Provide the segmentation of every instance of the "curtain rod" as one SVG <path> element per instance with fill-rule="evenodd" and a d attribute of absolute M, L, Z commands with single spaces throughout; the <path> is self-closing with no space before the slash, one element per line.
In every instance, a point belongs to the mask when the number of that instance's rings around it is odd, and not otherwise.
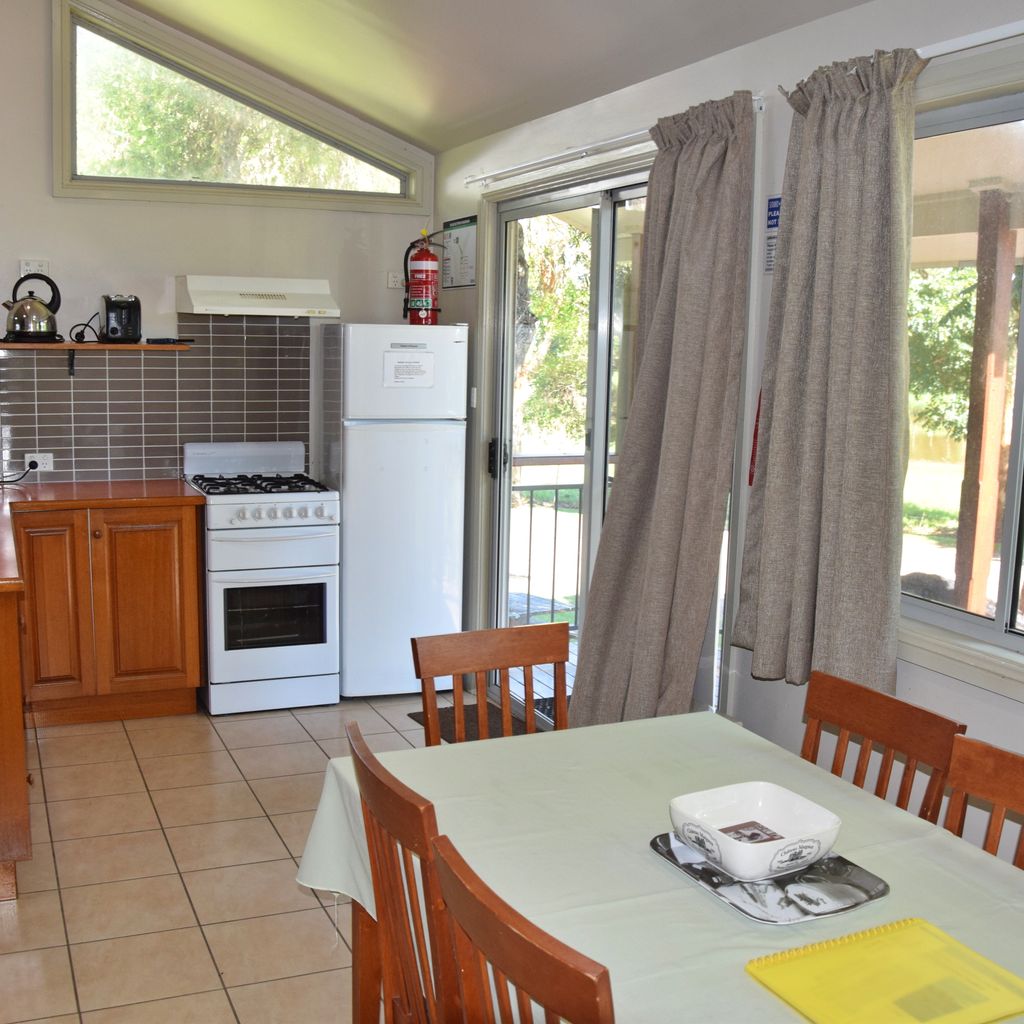
<path fill-rule="evenodd" d="M 916 48 L 921 58 L 930 59 L 951 55 L 988 44 L 1007 41 L 1024 34 L 1024 21 L 1019 21 L 980 31 L 941 43 Z"/>
<path fill-rule="evenodd" d="M 585 158 L 589 156 L 621 149 L 651 141 L 649 128 L 562 152 L 482 174 L 465 176 L 464 184 L 467 188 L 474 184 L 486 184 L 506 178 Z M 764 98 L 758 95 L 753 97 L 754 112 L 764 112 Z"/>

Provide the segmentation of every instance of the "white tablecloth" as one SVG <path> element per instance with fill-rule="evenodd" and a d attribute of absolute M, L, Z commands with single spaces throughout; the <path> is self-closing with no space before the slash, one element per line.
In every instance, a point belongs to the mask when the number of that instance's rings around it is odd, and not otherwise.
<path fill-rule="evenodd" d="M 447 834 L 478 873 L 506 900 L 548 931 L 610 968 L 617 1021 L 790 1021 L 802 1018 L 746 974 L 743 965 L 756 956 L 849 933 L 908 916 L 922 916 L 1013 972 L 1024 975 L 1024 872 L 871 795 L 720 717 L 705 713 L 381 754 L 385 767 L 434 803 L 440 832 Z M 675 795 L 758 778 L 775 782 L 833 810 L 843 822 L 835 850 L 888 881 L 892 893 L 880 900 L 835 917 L 780 926 L 752 922 L 707 893 L 648 848 L 651 837 L 670 830 L 668 803 Z M 323 792 L 297 877 L 303 885 L 348 894 L 373 913 L 374 906 L 359 798 L 349 757 L 329 762 Z"/>

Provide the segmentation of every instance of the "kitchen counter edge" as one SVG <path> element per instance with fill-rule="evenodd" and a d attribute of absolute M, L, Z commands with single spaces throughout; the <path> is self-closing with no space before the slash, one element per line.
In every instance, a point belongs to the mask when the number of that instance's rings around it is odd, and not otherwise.
<path fill-rule="evenodd" d="M 135 480 L 18 484 L 9 484 L 0 488 L 0 593 L 24 591 L 24 583 L 18 564 L 11 513 L 17 511 L 55 511 L 86 507 L 95 508 L 110 507 L 204 505 L 204 496 L 180 479 Z"/>

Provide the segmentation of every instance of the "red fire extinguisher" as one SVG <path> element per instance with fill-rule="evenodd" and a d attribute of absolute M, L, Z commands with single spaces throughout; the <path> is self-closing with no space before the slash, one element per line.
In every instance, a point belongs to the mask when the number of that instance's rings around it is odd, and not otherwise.
<path fill-rule="evenodd" d="M 427 325 L 437 325 L 439 312 L 440 259 L 431 249 L 430 235 L 424 230 L 421 238 L 414 240 L 406 250 L 404 259 L 405 267 L 405 299 L 403 315 L 408 317 L 410 324 Z"/>

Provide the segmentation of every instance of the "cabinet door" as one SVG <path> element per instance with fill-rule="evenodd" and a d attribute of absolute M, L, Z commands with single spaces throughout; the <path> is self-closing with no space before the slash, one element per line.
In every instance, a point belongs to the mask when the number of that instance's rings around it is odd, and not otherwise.
<path fill-rule="evenodd" d="M 25 694 L 30 701 L 70 698 L 93 695 L 96 689 L 89 559 L 88 513 L 84 510 L 14 512 L 13 518 L 21 568 L 25 581 L 25 627 L 22 647 Z"/>
<path fill-rule="evenodd" d="M 197 686 L 199 681 L 199 614 L 197 590 L 196 511 L 194 506 L 94 509 L 90 511 L 93 575 L 93 590 L 98 693 L 125 693 Z"/>

